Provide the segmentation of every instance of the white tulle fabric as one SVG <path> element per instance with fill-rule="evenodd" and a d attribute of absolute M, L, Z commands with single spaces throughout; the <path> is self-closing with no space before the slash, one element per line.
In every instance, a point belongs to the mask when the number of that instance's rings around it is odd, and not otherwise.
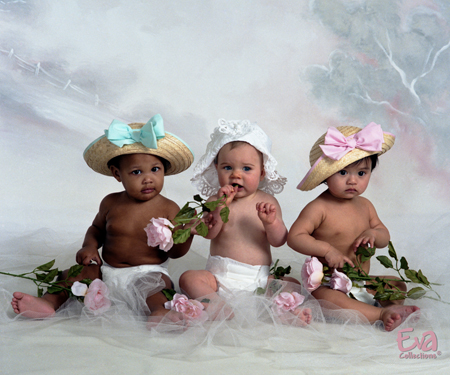
<path fill-rule="evenodd" d="M 418 314 L 413 314 L 393 332 L 384 332 L 381 322 L 371 325 L 358 312 L 341 309 L 317 301 L 297 284 L 279 282 L 262 295 L 246 292 L 238 292 L 225 301 L 232 309 L 234 316 L 231 320 L 229 310 L 219 303 L 211 303 L 206 311 L 217 317 L 215 321 L 198 322 L 177 320 L 176 314 L 171 312 L 153 329 L 147 329 L 148 311 L 144 308 L 145 295 L 160 290 L 162 286 L 159 274 L 149 275 L 142 283 L 130 287 L 129 295 L 135 303 L 124 302 L 125 297 L 112 294 L 112 306 L 107 312 L 96 316 L 77 300 L 70 299 L 59 309 L 54 317 L 46 319 L 28 319 L 14 313 L 10 305 L 13 291 L 20 291 L 36 296 L 36 288 L 30 281 L 0 275 L 0 331 L 5 350 L 38 351 L 43 356 L 49 356 L 48 349 L 70 346 L 70 355 L 78 355 L 82 364 L 86 346 L 96 353 L 124 350 L 134 354 L 128 359 L 123 359 L 130 367 L 150 356 L 157 361 L 162 359 L 182 361 L 187 366 L 202 366 L 213 358 L 240 366 L 252 361 L 290 373 L 303 369 L 318 372 L 348 369 L 349 364 L 362 369 L 369 363 L 380 372 L 396 363 L 398 371 L 413 362 L 400 359 L 396 341 L 399 329 L 414 327 L 413 336 L 422 337 L 422 333 L 431 330 L 437 333 L 441 355 L 436 361 L 414 362 L 414 367 L 425 366 L 434 373 L 446 373 L 450 352 L 448 305 L 430 300 L 407 301 L 408 304 L 416 304 L 422 309 L 418 320 Z M 58 268 L 65 268 L 74 263 L 74 256 L 80 241 L 72 244 L 57 240 L 52 231 L 42 230 L 37 234 L 22 236 L 19 241 L 0 240 L 1 270 L 20 274 L 55 258 Z M 306 327 L 299 327 L 292 314 L 278 314 L 273 310 L 275 296 L 283 291 L 297 291 L 307 297 L 300 307 L 312 309 L 312 323 Z M 208 258 L 193 248 L 189 254 L 179 260 L 170 260 L 169 272 L 176 284 L 181 273 L 188 269 L 204 269 Z M 284 254 L 282 266 L 291 265 L 293 270 L 290 276 L 299 279 L 304 258 L 294 253 L 275 249 L 276 257 Z M 67 358 L 53 359 L 47 365 L 61 367 Z M 447 289 L 441 286 L 439 290 L 444 299 L 448 299 Z"/>
<path fill-rule="evenodd" d="M 208 197 L 214 195 L 220 187 L 216 170 L 214 164 L 214 159 L 222 147 L 226 144 L 235 141 L 243 141 L 249 143 L 263 154 L 263 160 L 265 172 L 265 178 L 260 182 L 259 189 L 272 195 L 277 194 L 282 192 L 287 180 L 285 177 L 280 176 L 276 170 L 277 163 L 275 159 L 271 154 L 271 140 L 261 128 L 248 120 L 236 121 L 228 121 L 224 119 L 220 119 L 217 126 L 211 135 L 211 140 L 207 145 L 205 154 L 199 160 L 194 169 L 194 174 L 191 180 L 192 184 L 199 190 L 201 194 Z"/>

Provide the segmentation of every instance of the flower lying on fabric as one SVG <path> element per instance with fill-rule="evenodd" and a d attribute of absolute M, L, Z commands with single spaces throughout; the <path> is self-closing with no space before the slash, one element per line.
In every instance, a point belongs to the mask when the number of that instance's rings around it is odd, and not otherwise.
<path fill-rule="evenodd" d="M 288 311 L 294 311 L 298 306 L 302 304 L 305 298 L 304 296 L 296 292 L 282 292 L 276 296 L 273 301 L 275 309 L 279 312 Z"/>
<path fill-rule="evenodd" d="M 199 301 L 190 299 L 185 295 L 176 293 L 171 301 L 166 302 L 163 306 L 167 309 L 170 309 L 183 314 L 186 319 L 203 321 L 207 320 L 207 314 L 204 310 L 204 307 Z"/>
<path fill-rule="evenodd" d="M 352 287 L 352 282 L 344 273 L 340 272 L 335 269 L 331 277 L 330 282 L 330 288 L 333 289 L 338 290 L 344 293 L 349 293 Z"/>
<path fill-rule="evenodd" d="M 108 297 L 109 296 L 109 292 L 108 288 L 104 282 L 99 279 L 95 279 L 89 286 L 83 283 L 76 281 L 73 284 L 71 288 L 72 292 L 75 296 L 82 297 L 84 301 L 85 306 L 95 315 L 99 315 L 106 311 L 111 307 L 111 303 Z"/>
<path fill-rule="evenodd" d="M 175 227 L 168 219 L 162 218 L 152 218 L 150 223 L 144 229 L 147 234 L 148 241 L 147 242 L 149 246 L 154 247 L 159 246 L 160 250 L 167 251 L 171 249 L 173 245 L 172 230 L 170 229 Z"/>
<path fill-rule="evenodd" d="M 301 274 L 302 284 L 304 288 L 311 292 L 317 289 L 321 284 L 324 276 L 322 263 L 315 257 L 311 257 L 306 260 L 302 267 Z"/>

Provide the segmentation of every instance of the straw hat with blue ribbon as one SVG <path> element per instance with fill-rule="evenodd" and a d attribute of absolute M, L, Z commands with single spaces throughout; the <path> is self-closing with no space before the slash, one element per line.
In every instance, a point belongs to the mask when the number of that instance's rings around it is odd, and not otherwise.
<path fill-rule="evenodd" d="M 375 154 L 381 155 L 389 150 L 394 144 L 395 140 L 395 136 L 387 132 L 383 132 L 380 125 L 372 122 L 362 129 L 361 128 L 352 126 L 330 127 L 327 132 L 320 137 L 313 146 L 310 153 L 310 162 L 311 168 L 304 178 L 296 188 L 304 191 L 308 191 L 315 188 L 329 177 L 355 162 L 368 156 Z"/>
<path fill-rule="evenodd" d="M 117 120 L 113 120 L 109 128 L 105 130 L 105 134 L 94 141 L 84 150 L 84 158 L 86 162 L 94 171 L 109 176 L 113 176 L 108 166 L 108 162 L 115 157 L 122 155 L 141 153 L 148 154 L 163 158 L 171 164 L 165 171 L 165 176 L 177 174 L 187 169 L 193 163 L 194 157 L 193 153 L 187 144 L 179 138 L 172 134 L 164 131 L 163 120 L 161 115 L 157 114 L 150 119 L 146 124 L 142 123 L 133 123 L 128 125 Z"/>

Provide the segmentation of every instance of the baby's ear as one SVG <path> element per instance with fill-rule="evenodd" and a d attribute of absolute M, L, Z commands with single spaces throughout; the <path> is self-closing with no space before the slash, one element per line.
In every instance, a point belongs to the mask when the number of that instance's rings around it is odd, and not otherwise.
<path fill-rule="evenodd" d="M 112 165 L 111 164 L 110 169 L 112 174 L 115 179 L 119 182 L 121 182 L 120 172 L 118 168 L 116 166 Z"/>
<path fill-rule="evenodd" d="M 261 171 L 260 181 L 262 181 L 265 177 L 265 170 L 263 167 Z"/>

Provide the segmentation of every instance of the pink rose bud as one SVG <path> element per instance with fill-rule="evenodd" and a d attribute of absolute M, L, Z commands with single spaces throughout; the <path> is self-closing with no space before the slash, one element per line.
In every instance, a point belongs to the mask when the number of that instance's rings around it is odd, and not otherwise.
<path fill-rule="evenodd" d="M 170 228 L 174 228 L 174 226 L 168 219 L 164 218 L 152 218 L 150 223 L 144 229 L 147 234 L 148 241 L 147 242 L 149 246 L 154 247 L 159 246 L 160 250 L 168 251 L 172 248 L 173 244 L 172 232 Z"/>
<path fill-rule="evenodd" d="M 301 274 L 302 283 L 304 288 L 311 292 L 317 289 L 321 284 L 322 280 L 324 276 L 323 271 L 323 266 L 321 262 L 315 257 L 311 257 L 306 260 L 302 267 Z"/>
<path fill-rule="evenodd" d="M 111 305 L 111 303 L 108 297 L 109 295 L 109 291 L 106 285 L 103 281 L 99 279 L 95 279 L 90 285 L 84 298 L 84 303 L 86 307 L 94 313 L 95 316 L 101 314 L 109 309 Z"/>
<path fill-rule="evenodd" d="M 273 301 L 278 311 L 294 311 L 298 306 L 302 304 L 305 298 L 304 296 L 296 292 L 288 293 L 290 292 L 281 292 L 281 293 L 277 295 Z"/>
<path fill-rule="evenodd" d="M 338 290 L 344 293 L 349 293 L 352 287 L 352 283 L 348 276 L 343 273 L 336 270 L 334 270 L 332 276 L 330 280 L 330 287 L 333 289 Z"/>

